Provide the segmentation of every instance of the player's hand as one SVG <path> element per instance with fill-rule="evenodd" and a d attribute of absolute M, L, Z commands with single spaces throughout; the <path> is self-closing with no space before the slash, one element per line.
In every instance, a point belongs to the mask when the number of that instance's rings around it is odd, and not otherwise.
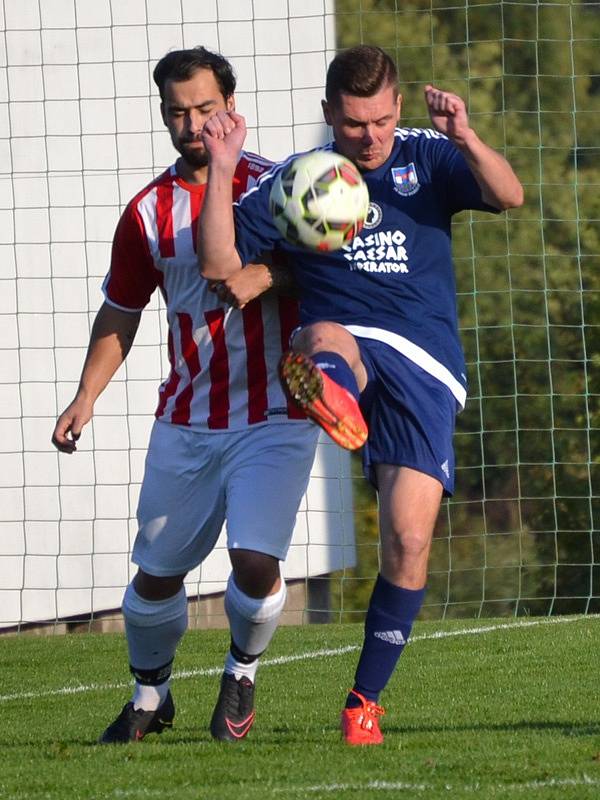
<path fill-rule="evenodd" d="M 205 122 L 202 131 L 202 141 L 212 161 L 221 164 L 237 164 L 246 135 L 246 127 L 245 118 L 234 111 L 218 111 Z"/>
<path fill-rule="evenodd" d="M 61 452 L 71 454 L 77 450 L 77 442 L 80 437 L 82 429 L 87 422 L 91 419 L 93 412 L 92 406 L 88 403 L 76 398 L 58 418 L 52 437 L 52 444 Z"/>
<path fill-rule="evenodd" d="M 425 88 L 425 98 L 430 118 L 434 128 L 445 135 L 456 144 L 461 144 L 470 131 L 468 116 L 465 103 L 458 95 L 440 90 L 429 84 Z"/>
<path fill-rule="evenodd" d="M 248 264 L 245 268 L 238 271 L 224 281 L 216 281 L 210 282 L 209 289 L 217 294 L 220 301 L 228 304 L 235 308 L 242 309 L 252 300 L 271 288 L 273 281 L 269 267 L 263 264 Z"/>

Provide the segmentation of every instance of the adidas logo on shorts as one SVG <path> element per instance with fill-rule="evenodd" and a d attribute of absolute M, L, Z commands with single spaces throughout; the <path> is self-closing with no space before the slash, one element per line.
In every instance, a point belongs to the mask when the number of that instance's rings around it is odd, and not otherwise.
<path fill-rule="evenodd" d="M 400 646 L 406 644 L 406 641 L 401 631 L 399 630 L 394 630 L 390 631 L 375 631 L 374 636 L 390 644 Z"/>

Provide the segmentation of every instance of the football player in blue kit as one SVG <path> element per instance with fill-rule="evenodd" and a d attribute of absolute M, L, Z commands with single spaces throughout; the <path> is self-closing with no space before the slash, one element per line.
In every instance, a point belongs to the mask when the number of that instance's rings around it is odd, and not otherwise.
<path fill-rule="evenodd" d="M 352 449 L 363 445 L 364 473 L 378 491 L 381 563 L 366 617 L 363 647 L 341 720 L 344 740 L 353 745 L 382 743 L 379 697 L 390 679 L 424 599 L 429 551 L 442 496 L 452 494 L 454 481 L 453 436 L 456 412 L 464 406 L 466 395 L 465 364 L 458 331 L 455 282 L 451 252 L 451 218 L 466 208 L 495 213 L 523 204 L 523 188 L 507 160 L 484 143 L 471 126 L 464 101 L 456 95 L 428 85 L 423 91 L 432 129 L 398 128 L 402 102 L 394 63 L 381 48 L 363 45 L 338 53 L 328 68 L 323 113 L 333 132 L 333 142 L 325 146 L 345 155 L 358 166 L 368 187 L 371 201 L 365 227 L 353 241 L 337 252 L 314 253 L 283 242 L 269 214 L 269 194 L 277 168 L 264 176 L 231 210 L 231 179 L 245 134 L 245 119 L 232 112 L 220 112 L 205 124 L 204 139 L 210 160 L 207 192 L 199 232 L 199 263 L 204 278 L 225 280 L 262 252 L 277 245 L 286 253 L 300 290 L 302 324 L 280 366 L 281 378 L 292 398 L 342 446 Z"/>

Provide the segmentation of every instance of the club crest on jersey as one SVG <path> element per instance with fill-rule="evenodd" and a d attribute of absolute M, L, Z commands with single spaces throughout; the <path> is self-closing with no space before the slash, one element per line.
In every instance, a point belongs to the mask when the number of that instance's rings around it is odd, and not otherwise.
<path fill-rule="evenodd" d="M 383 213 L 381 208 L 378 204 L 371 201 L 369 204 L 367 215 L 364 222 L 364 229 L 372 229 L 377 227 L 381 222 L 383 218 Z"/>
<path fill-rule="evenodd" d="M 420 186 L 415 166 L 411 161 L 408 165 L 392 168 L 391 171 L 394 184 L 394 190 L 403 196 L 410 196 L 415 194 L 420 188 Z"/>

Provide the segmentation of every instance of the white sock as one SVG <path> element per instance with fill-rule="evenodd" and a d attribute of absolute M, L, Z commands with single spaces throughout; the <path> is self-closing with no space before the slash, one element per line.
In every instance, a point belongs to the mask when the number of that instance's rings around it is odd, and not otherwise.
<path fill-rule="evenodd" d="M 225 671 L 235 675 L 238 679 L 244 675 L 254 682 L 260 656 L 268 646 L 276 630 L 281 613 L 284 607 L 287 593 L 283 579 L 280 588 L 275 594 L 262 598 L 251 598 L 240 590 L 231 573 L 225 595 L 225 608 L 229 621 L 232 640 L 240 651 L 249 656 L 256 655 L 256 658 L 249 663 L 236 659 L 230 650 L 225 663 Z"/>
<path fill-rule="evenodd" d="M 136 682 L 134 692 L 132 699 L 134 710 L 142 709 L 146 711 L 154 711 L 163 703 L 166 698 L 170 685 L 170 678 L 161 684 L 155 685 L 144 685 Z"/>
<path fill-rule="evenodd" d="M 233 674 L 238 681 L 242 676 L 246 676 L 253 683 L 255 683 L 255 677 L 259 662 L 259 658 L 258 657 L 250 663 L 243 663 L 235 659 L 230 650 L 225 660 L 224 670 L 226 673 Z"/>
<path fill-rule="evenodd" d="M 187 601 L 184 588 L 172 597 L 158 601 L 151 601 L 141 597 L 130 583 L 126 590 L 122 607 L 124 617 L 130 664 L 139 671 L 156 670 L 163 666 L 170 675 L 170 664 L 174 657 L 177 646 L 187 627 Z M 163 702 L 169 689 L 169 677 L 163 675 L 163 681 L 157 685 L 150 685 L 136 681 L 132 702 L 135 709 L 154 710 Z"/>

